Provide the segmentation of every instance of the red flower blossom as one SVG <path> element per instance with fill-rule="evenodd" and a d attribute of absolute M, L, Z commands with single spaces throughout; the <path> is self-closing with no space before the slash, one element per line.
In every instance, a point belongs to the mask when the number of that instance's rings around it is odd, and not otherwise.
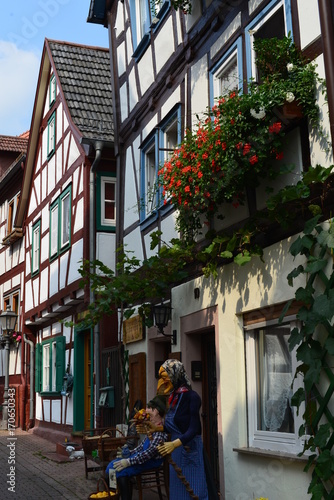
<path fill-rule="evenodd" d="M 258 157 L 257 155 L 253 155 L 249 160 L 249 162 L 253 165 L 258 162 Z"/>
<path fill-rule="evenodd" d="M 199 179 L 204 176 L 203 175 L 203 174 L 200 170 L 197 175 Z"/>
<path fill-rule="evenodd" d="M 269 131 L 270 133 L 274 133 L 278 134 L 280 132 L 282 124 L 280 123 L 282 122 L 277 122 L 273 123 L 270 127 L 269 125 Z"/>
<path fill-rule="evenodd" d="M 204 160 L 208 158 L 208 153 L 204 153 L 203 152 L 202 157 Z"/>
<path fill-rule="evenodd" d="M 227 144 L 226 146 L 226 142 L 223 142 L 221 145 L 223 150 L 226 150 Z"/>
<path fill-rule="evenodd" d="M 245 155 L 249 153 L 251 149 L 251 145 L 249 143 L 245 143 L 247 144 L 244 144 L 243 151 L 243 155 Z"/>
<path fill-rule="evenodd" d="M 277 151 L 276 156 L 276 160 L 282 160 L 284 155 L 283 152 L 279 152 L 279 154 Z"/>

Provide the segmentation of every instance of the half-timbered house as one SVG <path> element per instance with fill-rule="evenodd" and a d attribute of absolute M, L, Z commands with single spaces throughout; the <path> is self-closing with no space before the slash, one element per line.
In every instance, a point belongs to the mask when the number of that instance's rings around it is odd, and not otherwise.
<path fill-rule="evenodd" d="M 101 349 L 113 346 L 117 340 L 117 318 L 109 320 L 105 329 L 80 330 L 65 325 L 78 322 L 92 298 L 91 291 L 81 288 L 79 268 L 84 259 L 100 259 L 112 268 L 115 248 L 115 163 L 113 157 L 113 137 L 112 104 L 108 50 L 45 39 L 34 106 L 21 196 L 15 219 L 16 231 L 24 231 L 25 250 L 23 330 L 34 352 L 30 369 L 34 377 L 34 398 L 29 402 L 34 408 L 32 416 L 36 432 L 54 430 L 69 433 L 93 426 L 100 417 L 100 410 L 97 404 Z"/>
<path fill-rule="evenodd" d="M 333 78 L 332 65 L 334 4 L 329 0 L 260 0 L 212 1 L 193 0 L 191 14 L 173 8 L 171 1 L 152 2 L 148 0 L 98 1 L 91 0 L 88 21 L 108 26 L 112 75 L 116 154 L 118 169 L 117 180 L 120 184 L 118 238 L 142 260 L 152 255 L 149 235 L 158 228 L 165 242 L 176 236 L 175 213 L 169 203 L 164 205 L 156 184 L 158 168 L 183 138 L 185 129 L 191 129 L 216 98 L 232 91 L 247 92 L 247 82 L 256 76 L 253 42 L 258 38 L 282 37 L 291 33 L 295 43 L 309 58 L 317 63 L 319 76 L 328 79 L 329 120 L 322 96 L 318 96 L 322 113 L 322 127 L 333 134 Z M 221 267 L 216 280 L 194 275 L 187 282 L 173 287 L 170 297 L 173 318 L 164 333 L 176 332 L 176 345 L 170 345 L 170 340 L 160 335 L 155 328 L 148 329 L 145 337 L 135 337 L 125 345 L 129 353 L 130 377 L 130 405 L 136 397 L 151 398 L 156 390 L 156 366 L 168 356 L 181 357 L 196 389 L 202 397 L 203 438 L 217 487 L 223 499 L 239 500 L 258 497 L 307 499 L 310 476 L 303 472 L 306 458 L 297 456 L 304 446 L 298 431 L 301 417 L 290 404 L 288 383 L 296 367 L 296 354 L 283 347 L 297 318 L 292 312 L 284 325 L 278 325 L 278 318 L 287 300 L 293 299 L 298 285 L 305 284 L 301 278 L 290 288 L 286 277 L 295 264 L 288 250 L 294 234 L 275 231 L 263 243 L 264 261 L 255 258 L 249 265 L 240 267 L 231 261 Z M 302 171 L 318 164 L 328 166 L 333 160 L 332 142 L 325 152 L 316 137 L 309 137 L 307 121 L 301 120 L 286 131 L 285 162 L 296 164 L 292 183 L 299 179 Z M 224 207 L 224 221 L 215 219 L 211 228 L 220 231 L 248 218 L 253 211 L 265 207 L 265 192 L 257 189 L 257 206 Z M 264 409 L 264 421 L 260 422 L 258 410 L 263 403 L 257 381 L 276 384 L 270 405 Z M 265 338 L 272 348 L 264 364 L 260 355 L 265 347 Z M 141 372 L 147 377 L 137 378 Z"/>
<path fill-rule="evenodd" d="M 5 311 L 10 307 L 18 316 L 15 330 L 22 333 L 23 278 L 24 274 L 24 240 L 22 232 L 16 232 L 14 222 L 20 196 L 23 176 L 23 170 L 27 147 L 29 134 L 25 133 L 20 136 L 0 136 L 0 268 L 0 310 Z M 21 334 L 17 333 L 18 342 L 14 340 L 10 345 L 9 367 L 6 366 L 5 343 L 1 338 L 0 374 L 1 372 L 0 401 L 3 401 L 5 371 L 8 370 L 10 387 L 15 388 L 15 425 L 22 425 L 25 390 L 21 368 L 21 357 L 22 351 Z"/>

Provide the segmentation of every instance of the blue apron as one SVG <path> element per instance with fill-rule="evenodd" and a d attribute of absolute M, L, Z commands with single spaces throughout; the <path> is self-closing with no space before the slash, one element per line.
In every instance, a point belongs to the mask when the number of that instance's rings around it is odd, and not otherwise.
<path fill-rule="evenodd" d="M 194 493 L 201 500 L 208 500 L 208 492 L 205 474 L 203 454 L 203 445 L 201 436 L 197 435 L 186 445 L 187 452 L 183 445 L 175 449 L 172 454 L 172 460 L 182 469 L 182 474 L 187 480 Z M 170 465 L 170 498 L 174 500 L 189 500 L 191 498 L 185 486 L 177 476 L 174 466 Z M 175 414 L 184 393 L 181 393 L 175 407 L 170 407 L 165 418 L 165 430 L 171 434 L 172 441 L 181 437 L 182 434 L 174 422 Z"/>

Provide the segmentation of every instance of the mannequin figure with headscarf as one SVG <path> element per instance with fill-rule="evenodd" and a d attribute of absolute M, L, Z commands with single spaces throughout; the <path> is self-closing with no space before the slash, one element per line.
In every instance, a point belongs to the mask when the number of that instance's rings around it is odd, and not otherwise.
<path fill-rule="evenodd" d="M 172 459 L 181 469 L 184 476 L 199 500 L 208 500 L 208 490 L 206 480 L 203 455 L 203 445 L 201 437 L 201 424 L 199 412 L 201 405 L 201 400 L 198 394 L 191 388 L 191 384 L 182 363 L 178 360 L 170 359 L 162 364 L 159 371 L 159 378 L 157 391 L 158 395 L 169 395 L 169 408 L 165 417 L 164 430 L 171 435 L 171 440 L 158 446 L 159 453 L 164 456 L 172 453 Z M 189 500 L 190 496 L 185 486 L 178 477 L 174 468 L 170 466 L 170 498 L 174 500 Z"/>

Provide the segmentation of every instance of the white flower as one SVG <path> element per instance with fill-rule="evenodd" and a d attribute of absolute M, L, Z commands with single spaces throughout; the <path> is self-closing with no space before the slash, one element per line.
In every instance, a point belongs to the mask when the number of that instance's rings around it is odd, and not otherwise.
<path fill-rule="evenodd" d="M 262 107 L 261 107 L 258 112 L 254 109 L 250 109 L 250 113 L 253 117 L 257 119 L 261 119 L 265 117 L 266 113 L 265 114 L 265 109 Z"/>
<path fill-rule="evenodd" d="M 293 93 L 291 92 L 287 92 L 286 97 L 286 101 L 289 103 L 293 102 L 295 99 L 295 97 Z"/>
<path fill-rule="evenodd" d="M 287 71 L 289 72 L 293 71 L 294 67 L 295 66 L 291 63 L 288 63 L 287 66 Z"/>

